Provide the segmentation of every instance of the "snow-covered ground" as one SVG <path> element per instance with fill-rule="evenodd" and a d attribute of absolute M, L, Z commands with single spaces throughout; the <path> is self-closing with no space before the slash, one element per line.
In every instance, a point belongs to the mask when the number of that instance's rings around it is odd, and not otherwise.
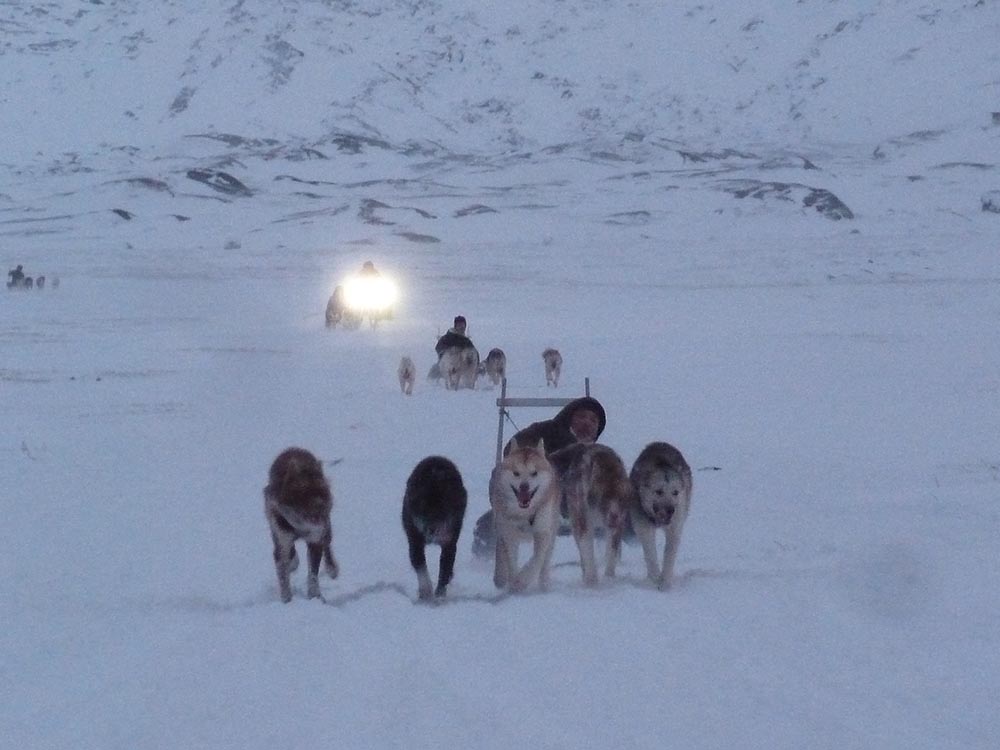
<path fill-rule="evenodd" d="M 996 697 L 1000 676 L 1000 478 L 999 215 L 981 210 L 983 194 L 1000 189 L 999 3 L 799 2 L 699 3 L 528 3 L 340 2 L 141 3 L 0 2 L 0 263 L 49 277 L 45 290 L 0 293 L 0 675 L 0 746 L 21 748 L 524 747 L 565 748 L 995 748 L 1000 737 Z M 665 439 L 682 449 L 694 469 L 694 498 L 671 592 L 647 586 L 639 547 L 625 546 L 619 580 L 584 589 L 573 539 L 559 538 L 551 591 L 498 597 L 489 563 L 471 557 L 471 526 L 484 509 L 496 438 L 498 389 L 449 392 L 420 378 L 412 398 L 400 395 L 394 371 L 405 353 L 426 373 L 436 337 L 461 312 L 481 353 L 496 345 L 507 351 L 511 395 L 547 396 L 540 351 L 556 345 L 566 359 L 559 397 L 582 395 L 585 377 L 609 414 L 603 438 L 630 465 L 647 442 Z M 271 460 L 289 444 L 308 448 L 325 460 L 335 496 L 334 542 L 342 577 L 321 579 L 324 601 L 306 601 L 301 570 L 291 605 L 279 603 L 261 494 Z M 442 606 L 419 606 L 399 516 L 405 478 L 423 456 L 445 454 L 459 466 L 471 497 L 454 582 Z M 370 258 L 404 288 L 395 320 L 376 330 L 326 331 L 322 312 L 334 284 Z M 551 411 L 512 409 L 506 434 Z"/>

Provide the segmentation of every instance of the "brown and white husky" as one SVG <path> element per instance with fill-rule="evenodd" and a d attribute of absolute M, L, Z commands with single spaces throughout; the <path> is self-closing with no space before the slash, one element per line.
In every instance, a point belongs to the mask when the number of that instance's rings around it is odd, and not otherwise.
<path fill-rule="evenodd" d="M 320 598 L 318 575 L 321 560 L 325 560 L 327 573 L 333 578 L 337 578 L 339 567 L 332 551 L 332 533 L 330 517 L 333 499 L 329 484 L 324 476 L 321 463 L 313 454 L 304 449 L 292 447 L 279 454 L 270 467 L 268 483 L 264 489 L 265 511 L 273 543 L 273 554 L 281 600 L 287 603 L 293 598 L 289 575 L 299 566 L 294 544 L 299 538 L 306 541 L 308 553 L 308 571 L 307 594 L 309 598 Z"/>
<path fill-rule="evenodd" d="M 559 526 L 560 485 L 555 472 L 545 455 L 543 440 L 536 446 L 520 446 L 512 439 L 508 455 L 493 470 L 490 482 L 489 495 L 494 515 L 497 535 L 494 580 L 495 586 L 515 592 L 523 591 L 536 581 L 543 590 L 548 585 L 550 563 Z M 533 545 L 531 557 L 523 567 L 518 567 L 518 546 L 523 541 L 531 541 Z"/>
<path fill-rule="evenodd" d="M 632 486 L 622 460 L 614 450 L 607 446 L 595 443 L 574 445 L 560 451 L 560 455 L 569 458 L 569 463 L 562 475 L 563 485 L 572 532 L 579 549 L 584 585 L 595 586 L 599 580 L 595 556 L 595 532 L 603 529 L 606 533 L 606 552 L 605 575 L 613 578 L 620 554 L 622 537 L 631 501 Z"/>

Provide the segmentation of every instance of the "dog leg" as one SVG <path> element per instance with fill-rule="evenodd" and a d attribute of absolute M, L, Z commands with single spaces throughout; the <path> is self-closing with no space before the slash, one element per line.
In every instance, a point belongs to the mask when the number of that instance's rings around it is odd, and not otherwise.
<path fill-rule="evenodd" d="M 446 594 L 446 587 L 451 581 L 453 577 L 454 564 L 457 552 L 457 538 L 453 538 L 452 541 L 442 546 L 439 565 L 439 570 L 438 583 L 435 592 L 435 597 L 444 597 Z"/>
<path fill-rule="evenodd" d="M 273 546 L 273 554 L 281 601 L 287 603 L 291 601 L 292 595 L 290 582 L 291 562 L 294 551 L 294 539 L 287 535 L 279 535 L 272 532 Z"/>
<path fill-rule="evenodd" d="M 324 555 L 325 547 L 325 543 L 307 543 L 308 561 L 307 596 L 311 599 L 316 598 L 321 598 L 320 588 L 318 581 L 319 569 Z"/>
<path fill-rule="evenodd" d="M 407 533 L 409 549 L 409 556 L 411 564 L 416 573 L 418 580 L 418 595 L 420 600 L 428 600 L 432 598 L 432 583 L 427 570 L 425 551 L 425 541 L 420 534 L 408 528 Z"/>
<path fill-rule="evenodd" d="M 642 547 L 648 577 L 651 581 L 659 582 L 661 574 L 656 547 L 656 528 L 636 512 L 631 515 L 634 532 Z"/>
<path fill-rule="evenodd" d="M 620 558 L 622 537 L 623 529 L 621 523 L 617 526 L 608 530 L 606 552 L 606 559 L 605 576 L 611 578 L 615 577 L 617 563 Z"/>
<path fill-rule="evenodd" d="M 325 570 L 331 579 L 336 579 L 339 574 L 339 564 L 332 552 L 332 543 L 328 540 L 324 549 Z"/>
<path fill-rule="evenodd" d="M 659 582 L 659 589 L 664 590 L 669 589 L 672 585 L 673 574 L 675 562 L 681 538 L 681 535 L 684 518 L 679 518 L 675 515 L 667 529 L 666 538 L 666 543 L 664 551 L 662 575 Z"/>
<path fill-rule="evenodd" d="M 506 542 L 498 527 L 496 531 L 495 556 L 494 583 L 496 588 L 501 589 L 506 587 L 509 578 L 508 559 L 508 554 L 506 548 Z"/>
<path fill-rule="evenodd" d="M 546 543 L 544 533 L 535 533 L 533 537 L 533 552 L 527 563 L 520 569 L 511 584 L 511 590 L 517 592 L 525 591 L 534 581 L 539 580 L 546 561 L 551 555 L 551 550 Z M 515 562 L 511 569 L 517 569 Z"/>
<path fill-rule="evenodd" d="M 556 533 L 545 533 L 542 538 L 543 552 L 543 558 L 539 574 L 539 585 L 542 590 L 547 590 L 549 585 L 551 565 L 551 559 L 553 554 L 556 536 Z"/>
<path fill-rule="evenodd" d="M 589 587 L 597 586 L 598 580 L 598 576 L 595 556 L 593 531 L 588 529 L 581 533 L 573 533 L 579 550 L 584 584 Z"/>

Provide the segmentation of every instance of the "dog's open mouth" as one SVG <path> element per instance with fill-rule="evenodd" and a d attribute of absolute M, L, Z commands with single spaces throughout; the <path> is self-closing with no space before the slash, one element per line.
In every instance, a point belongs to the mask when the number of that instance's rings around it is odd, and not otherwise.
<path fill-rule="evenodd" d="M 520 508 L 524 509 L 528 508 L 534 495 L 537 491 L 537 487 L 529 489 L 528 484 L 522 484 L 519 488 L 511 487 L 515 494 Z"/>

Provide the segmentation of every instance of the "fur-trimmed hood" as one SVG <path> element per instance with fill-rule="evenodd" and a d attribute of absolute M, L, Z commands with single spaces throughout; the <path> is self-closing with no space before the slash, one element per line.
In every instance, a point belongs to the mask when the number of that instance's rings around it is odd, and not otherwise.
<path fill-rule="evenodd" d="M 538 441 L 543 439 L 547 455 L 578 442 L 570 429 L 573 414 L 580 408 L 585 408 L 595 412 L 598 417 L 598 438 L 606 427 L 606 413 L 602 405 L 593 397 L 586 396 L 574 400 L 565 406 L 551 419 L 533 423 L 516 433 L 511 439 L 516 441 L 521 445 L 537 445 Z M 509 452 L 510 442 L 504 449 L 504 456 Z"/>

